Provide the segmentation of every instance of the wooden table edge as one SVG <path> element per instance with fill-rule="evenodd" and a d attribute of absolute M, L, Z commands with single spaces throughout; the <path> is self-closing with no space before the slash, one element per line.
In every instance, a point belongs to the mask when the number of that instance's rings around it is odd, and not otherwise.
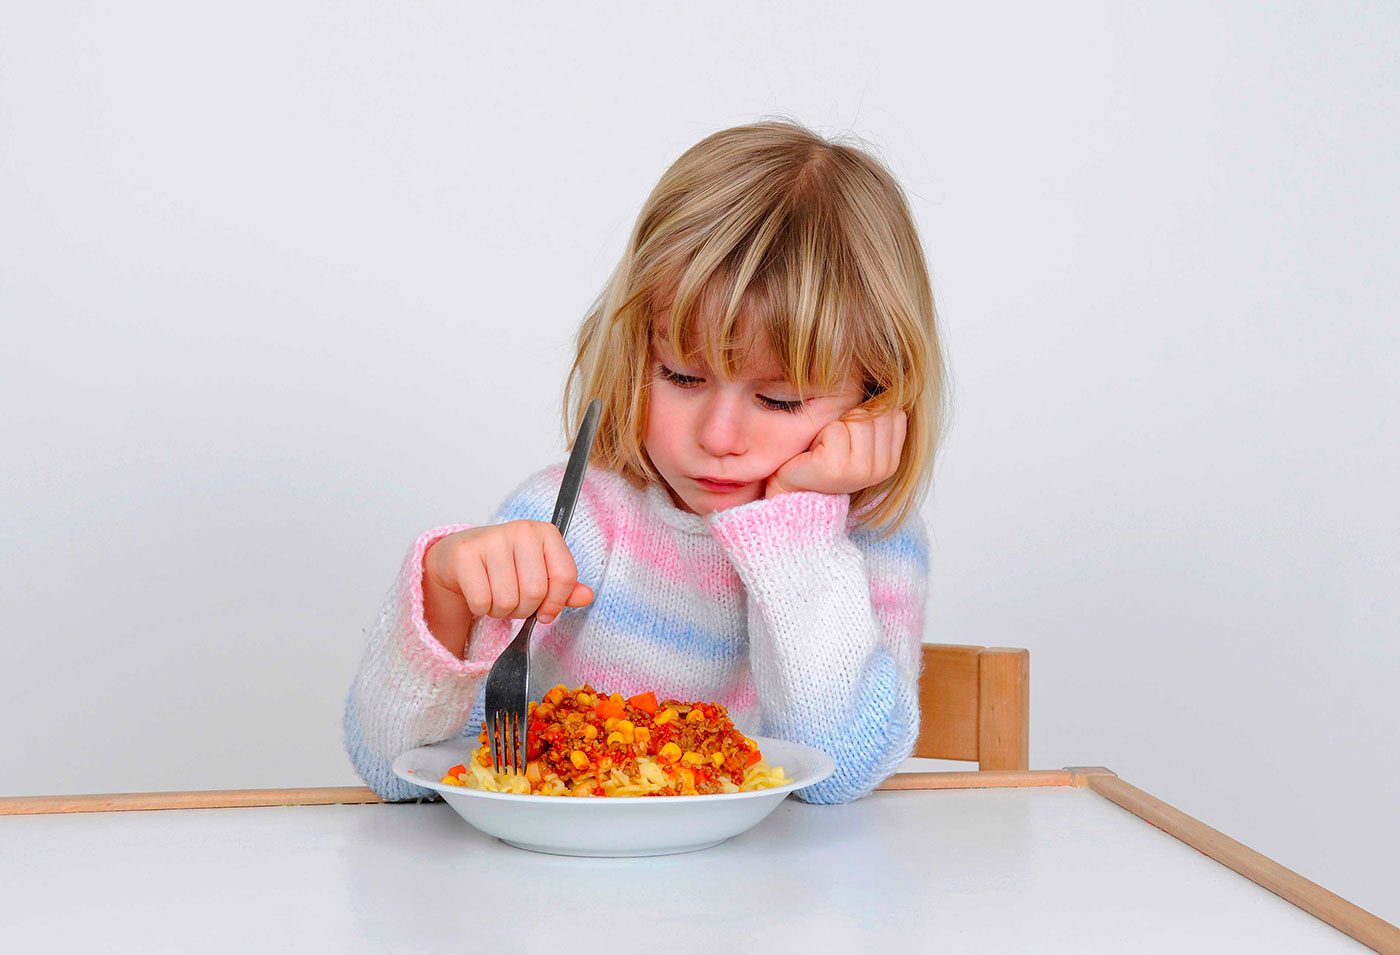
<path fill-rule="evenodd" d="M 1231 838 L 1124 781 L 1104 766 L 1086 766 L 1044 770 L 896 773 L 877 788 L 877 792 L 995 788 L 1066 787 L 1085 789 L 1115 804 L 1383 955 L 1400 955 L 1400 929 Z M 0 797 L 0 816 L 7 815 L 153 810 L 371 804 L 384 802 L 368 787 L 306 787 L 302 788 Z"/>

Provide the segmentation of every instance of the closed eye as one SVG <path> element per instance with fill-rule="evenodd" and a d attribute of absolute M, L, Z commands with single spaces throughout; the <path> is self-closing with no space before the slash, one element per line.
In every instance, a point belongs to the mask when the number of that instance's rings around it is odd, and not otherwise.
<path fill-rule="evenodd" d="M 756 398 L 762 406 L 770 410 L 794 413 L 798 411 L 802 408 L 803 402 L 799 400 L 784 401 L 773 399 L 760 395 L 756 395 Z"/>
<path fill-rule="evenodd" d="M 678 385 L 682 388 L 693 388 L 697 385 L 704 384 L 704 378 L 697 378 L 692 375 L 683 375 L 678 371 L 674 371 L 657 361 L 657 377 L 674 385 Z"/>
<path fill-rule="evenodd" d="M 657 361 L 657 377 L 681 388 L 693 388 L 704 384 L 704 378 L 700 378 L 695 375 L 684 375 Z M 766 395 L 756 395 L 752 398 L 770 412 L 784 412 L 789 414 L 800 411 L 805 403 L 803 399 L 790 399 L 770 398 Z"/>

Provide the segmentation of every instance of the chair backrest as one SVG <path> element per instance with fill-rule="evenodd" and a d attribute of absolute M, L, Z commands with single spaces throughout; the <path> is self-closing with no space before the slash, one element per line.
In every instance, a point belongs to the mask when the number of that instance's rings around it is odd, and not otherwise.
<path fill-rule="evenodd" d="M 1029 653 L 1025 649 L 933 644 L 924 644 L 922 654 L 923 665 L 920 680 L 921 731 L 912 755 L 916 757 L 976 761 L 980 770 L 1028 770 Z"/>

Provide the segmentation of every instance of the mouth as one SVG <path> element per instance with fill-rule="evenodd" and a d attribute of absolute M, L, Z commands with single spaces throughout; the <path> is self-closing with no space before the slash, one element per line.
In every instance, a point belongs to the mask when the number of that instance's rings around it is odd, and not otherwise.
<path fill-rule="evenodd" d="M 691 479 L 705 490 L 718 493 L 729 492 L 741 489 L 748 486 L 751 482 L 721 481 L 698 477 Z"/>

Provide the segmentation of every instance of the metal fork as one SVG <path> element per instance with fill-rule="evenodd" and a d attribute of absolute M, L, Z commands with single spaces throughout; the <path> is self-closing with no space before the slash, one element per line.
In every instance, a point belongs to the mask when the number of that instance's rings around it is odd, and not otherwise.
<path fill-rule="evenodd" d="M 497 771 L 525 773 L 528 729 L 529 641 L 536 622 L 537 611 L 526 619 L 511 642 L 493 664 L 486 681 L 484 712 L 490 752 Z M 571 451 L 556 502 L 552 522 L 562 537 L 567 530 L 581 486 L 585 469 L 590 456 L 601 406 L 600 399 L 594 398 L 589 403 Z"/>

